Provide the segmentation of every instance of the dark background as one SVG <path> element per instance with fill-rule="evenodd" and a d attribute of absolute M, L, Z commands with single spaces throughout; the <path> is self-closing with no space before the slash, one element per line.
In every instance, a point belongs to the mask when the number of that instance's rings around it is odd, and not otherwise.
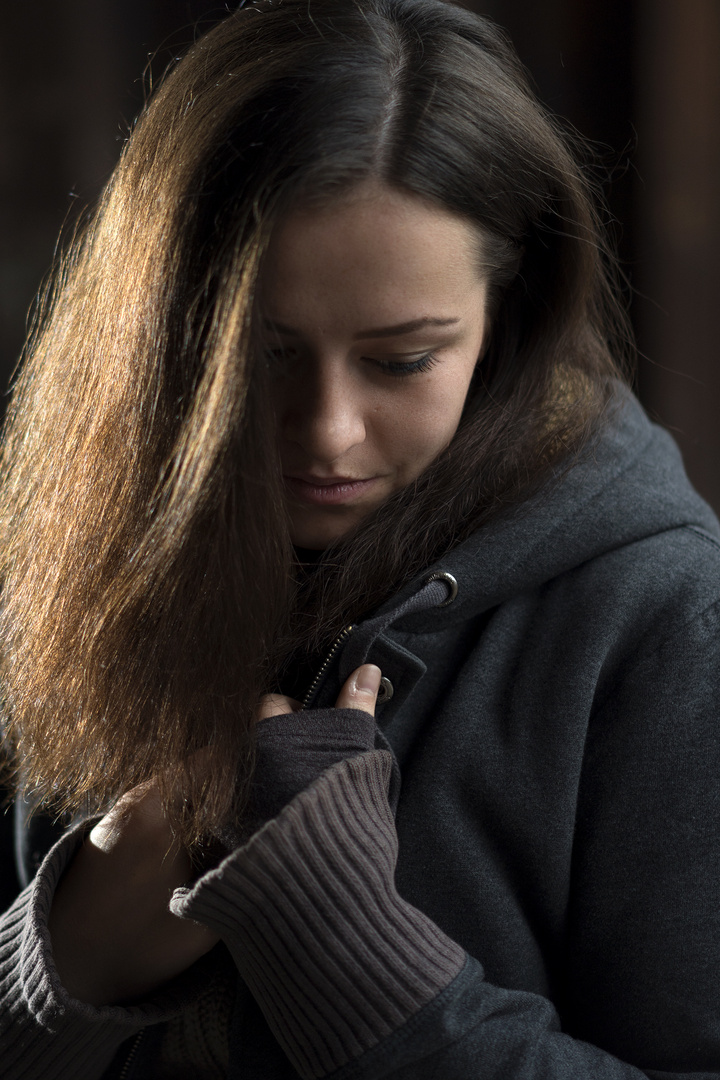
<path fill-rule="evenodd" d="M 504 25 L 532 74 L 541 99 L 596 145 L 597 156 L 608 177 L 606 191 L 623 264 L 633 289 L 632 315 L 642 356 L 636 385 L 647 408 L 676 434 L 695 485 L 720 511 L 720 372 L 717 359 L 715 315 L 720 296 L 720 2 L 714 0 L 467 0 L 467 5 Z M 169 59 L 226 12 L 225 6 L 202 0 L 4 0 L 0 33 L 0 387 L 5 388 L 22 345 L 27 311 L 40 281 L 50 265 L 59 228 L 80 203 L 92 201 L 110 172 L 149 83 L 148 60 L 157 78 Z"/>

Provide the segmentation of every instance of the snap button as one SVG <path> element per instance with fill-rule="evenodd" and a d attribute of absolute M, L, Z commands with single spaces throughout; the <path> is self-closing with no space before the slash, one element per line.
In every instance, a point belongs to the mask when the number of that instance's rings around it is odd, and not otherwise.
<path fill-rule="evenodd" d="M 447 584 L 449 591 L 448 597 L 441 603 L 436 606 L 440 607 L 449 606 L 454 600 L 458 593 L 458 583 L 454 576 L 446 572 L 435 572 L 428 577 L 425 582 L 426 585 L 434 581 L 442 581 Z"/>
<path fill-rule="evenodd" d="M 383 704 L 391 699 L 394 694 L 394 689 L 390 680 L 383 676 L 381 679 L 380 686 L 377 697 L 377 704 Z"/>

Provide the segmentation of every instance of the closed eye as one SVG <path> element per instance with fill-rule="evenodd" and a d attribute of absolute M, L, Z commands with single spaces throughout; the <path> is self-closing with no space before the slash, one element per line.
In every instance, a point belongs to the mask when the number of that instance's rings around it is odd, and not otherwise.
<path fill-rule="evenodd" d="M 432 352 L 413 359 L 403 361 L 397 360 L 388 360 L 365 356 L 361 358 L 364 362 L 373 365 L 384 373 L 396 377 L 402 377 L 424 372 L 440 361 Z M 300 351 L 294 346 L 277 346 L 265 348 L 265 353 L 268 363 L 277 368 L 281 368 L 289 361 L 299 360 Z"/>
<path fill-rule="evenodd" d="M 439 362 L 439 358 L 432 354 L 426 354 L 416 359 L 408 361 L 400 361 L 382 360 L 375 358 L 363 357 L 367 362 L 372 363 L 386 373 L 393 376 L 405 376 L 426 371 Z"/>

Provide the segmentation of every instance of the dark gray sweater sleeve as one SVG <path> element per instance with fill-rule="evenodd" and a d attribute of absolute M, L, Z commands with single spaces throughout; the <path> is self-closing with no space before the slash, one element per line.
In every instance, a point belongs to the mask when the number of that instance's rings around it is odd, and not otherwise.
<path fill-rule="evenodd" d="M 82 841 L 87 826 L 79 825 L 63 836 L 45 858 L 36 877 L 0 919 L 0 1074 L 4 1080 L 93 1080 L 102 1076 L 120 1044 L 147 1025 L 169 1019 L 180 1012 L 194 992 L 190 985 L 179 981 L 141 1006 L 123 1007 L 94 1007 L 71 998 L 62 986 L 54 966 L 48 928 L 49 911 L 58 882 Z"/>
<path fill-rule="evenodd" d="M 270 717 L 257 723 L 256 766 L 248 809 L 240 832 L 235 838 L 226 833 L 225 840 L 231 850 L 249 839 L 265 823 L 276 816 L 297 794 L 305 789 L 335 763 L 375 748 L 376 726 L 373 715 L 357 709 L 315 709 Z"/>
<path fill-rule="evenodd" d="M 389 752 L 377 749 L 343 760 L 331 767 L 231 856 L 190 890 L 177 890 L 170 907 L 175 913 L 207 924 L 223 937 L 245 981 L 260 1004 L 277 1039 L 302 1078 L 323 1077 L 359 1057 L 403 1026 L 452 982 L 465 963 L 465 953 L 429 919 L 398 896 L 393 881 L 398 841 L 388 799 L 392 760 Z"/>

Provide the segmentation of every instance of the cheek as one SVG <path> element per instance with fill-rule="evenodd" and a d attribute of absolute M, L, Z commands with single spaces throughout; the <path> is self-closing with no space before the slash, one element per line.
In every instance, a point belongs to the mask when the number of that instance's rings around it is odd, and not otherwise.
<path fill-rule="evenodd" d="M 414 479 L 451 441 L 456 431 L 462 414 L 467 388 L 465 383 L 449 385 L 438 379 L 429 380 L 397 408 L 386 414 L 386 448 L 390 443 L 397 462 L 402 465 L 405 480 Z"/>

